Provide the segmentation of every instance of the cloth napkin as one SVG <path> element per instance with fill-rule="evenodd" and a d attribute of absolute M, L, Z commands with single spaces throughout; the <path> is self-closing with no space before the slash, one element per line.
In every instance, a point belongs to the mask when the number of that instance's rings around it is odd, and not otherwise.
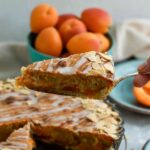
<path fill-rule="evenodd" d="M 130 57 L 133 56 L 137 57 L 138 58 L 144 58 L 144 59 L 150 56 L 150 20 L 142 19 L 136 19 L 132 20 L 127 20 L 121 23 L 115 24 L 112 29 L 112 36 L 114 37 L 114 41 L 115 45 L 113 51 L 113 56 L 116 61 L 120 61 Z"/>
<path fill-rule="evenodd" d="M 29 59 L 26 46 L 25 43 L 19 42 L 0 42 L 0 79 L 3 79 L 14 77 L 20 74 L 20 67 L 29 63 Z"/>

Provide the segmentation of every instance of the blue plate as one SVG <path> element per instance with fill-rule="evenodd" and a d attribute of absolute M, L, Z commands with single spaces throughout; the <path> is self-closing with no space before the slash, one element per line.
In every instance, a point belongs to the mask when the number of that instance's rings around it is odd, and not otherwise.
<path fill-rule="evenodd" d="M 150 108 L 144 107 L 142 105 L 138 104 L 134 96 L 132 90 L 133 92 L 133 78 L 129 78 L 125 80 L 120 82 L 113 90 L 110 94 L 110 98 L 114 101 L 119 105 L 129 110 L 140 113 L 150 115 Z M 116 75 L 115 73 L 116 78 L 123 76 L 127 74 L 135 72 L 139 64 L 143 63 L 143 60 L 137 60 L 137 59 L 135 60 L 127 61 L 120 64 L 116 65 Z"/>
<path fill-rule="evenodd" d="M 145 144 L 142 150 L 150 150 L 150 140 L 148 140 Z"/>

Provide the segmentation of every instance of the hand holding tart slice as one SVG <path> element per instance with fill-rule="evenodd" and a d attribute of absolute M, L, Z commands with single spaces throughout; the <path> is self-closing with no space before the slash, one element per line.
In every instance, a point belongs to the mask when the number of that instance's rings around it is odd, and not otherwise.
<path fill-rule="evenodd" d="M 105 99 L 108 94 L 111 90 L 113 86 L 114 82 L 113 83 L 114 77 L 114 68 L 113 64 L 112 59 L 111 57 L 105 54 L 98 52 L 92 51 L 87 53 L 75 54 L 70 56 L 66 58 L 56 58 L 48 60 L 46 60 L 34 63 L 22 69 L 22 76 L 17 79 L 17 83 L 18 85 L 22 85 L 35 90 L 51 93 L 69 95 L 74 96 L 87 97 L 92 98 Z"/>

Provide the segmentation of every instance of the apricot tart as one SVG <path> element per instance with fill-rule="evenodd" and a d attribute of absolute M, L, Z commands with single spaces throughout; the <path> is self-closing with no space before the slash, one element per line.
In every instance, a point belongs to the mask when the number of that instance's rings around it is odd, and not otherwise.
<path fill-rule="evenodd" d="M 84 100 L 83 98 L 77 98 L 69 96 L 63 96 L 51 94 L 36 92 L 26 89 L 20 87 L 19 89 L 15 87 L 14 83 L 11 80 L 10 84 L 7 80 L 7 82 L 0 82 L 1 86 L 0 93 L 0 138 L 4 140 L 4 137 L 8 136 L 14 130 L 23 126 L 30 121 L 31 126 L 31 130 L 34 136 L 38 139 L 45 142 L 50 143 L 58 144 L 66 149 L 79 150 L 104 150 L 113 149 L 117 150 L 123 131 L 122 125 L 122 121 L 117 111 L 114 110 L 111 105 L 103 101 L 93 100 L 92 101 L 88 99 Z"/>
<path fill-rule="evenodd" d="M 114 67 L 113 62 L 111 57 L 105 54 L 99 52 L 91 51 L 92 52 L 88 52 L 79 54 L 75 54 L 65 58 L 56 58 L 48 60 L 46 60 L 34 63 L 26 67 L 22 67 L 22 74 L 16 81 L 17 85 L 22 85 L 35 90 L 51 93 L 68 95 L 75 96 L 94 98 L 101 99 L 105 99 L 109 92 L 110 92 L 114 85 Z"/>
<path fill-rule="evenodd" d="M 0 150 L 31 150 L 35 147 L 35 143 L 32 138 L 30 132 L 30 125 L 28 124 L 26 125 L 22 128 L 17 129 L 19 130 L 14 130 L 10 135 L 5 142 L 1 142 L 0 145 Z"/>

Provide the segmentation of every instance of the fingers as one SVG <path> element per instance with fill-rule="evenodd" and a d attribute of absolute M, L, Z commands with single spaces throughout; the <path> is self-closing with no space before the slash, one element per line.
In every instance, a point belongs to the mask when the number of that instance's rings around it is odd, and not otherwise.
<path fill-rule="evenodd" d="M 135 76 L 134 81 L 134 85 L 138 87 L 141 87 L 145 85 L 150 79 L 150 74 L 145 75 L 143 74 L 150 73 L 150 56 L 145 63 L 141 64 L 138 68 L 139 75 Z"/>
<path fill-rule="evenodd" d="M 150 73 L 150 56 L 145 63 L 141 64 L 138 68 L 138 72 L 141 74 L 143 74 Z"/>
<path fill-rule="evenodd" d="M 150 75 L 138 75 L 134 77 L 134 83 L 133 81 L 134 85 L 134 86 L 139 87 L 141 87 L 145 85 L 150 79 Z"/>

